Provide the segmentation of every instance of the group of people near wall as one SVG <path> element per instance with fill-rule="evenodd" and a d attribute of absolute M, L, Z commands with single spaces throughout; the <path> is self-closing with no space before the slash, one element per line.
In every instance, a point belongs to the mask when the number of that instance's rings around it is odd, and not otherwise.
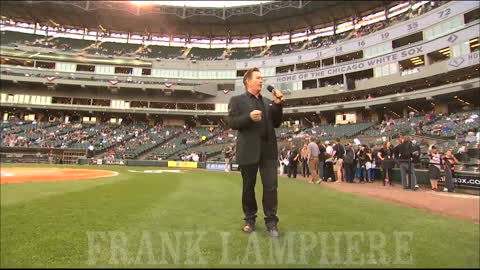
<path fill-rule="evenodd" d="M 279 153 L 279 174 L 285 174 L 290 178 L 296 178 L 298 174 L 302 175 L 308 183 L 335 182 L 341 182 L 354 183 L 355 178 L 360 183 L 370 183 L 377 179 L 381 179 L 384 186 L 392 186 L 393 167 L 398 167 L 400 171 L 401 182 L 403 189 L 417 190 L 419 187 L 414 165 L 420 163 L 420 157 L 421 153 L 419 144 L 402 133 L 399 133 L 394 147 L 392 141 L 387 140 L 381 146 L 361 144 L 358 140 L 342 144 L 338 138 L 335 142 L 326 141 L 325 143 L 318 142 L 313 135 L 299 149 L 294 142 L 290 142 L 289 148 L 283 147 Z M 453 154 L 453 150 L 449 149 L 444 156 L 437 152 L 435 145 L 430 145 L 429 150 L 429 172 L 432 191 L 438 191 L 438 184 L 441 170 L 445 170 L 445 187 L 444 191 L 453 192 L 455 187 L 453 182 L 455 167 L 459 162 Z"/>

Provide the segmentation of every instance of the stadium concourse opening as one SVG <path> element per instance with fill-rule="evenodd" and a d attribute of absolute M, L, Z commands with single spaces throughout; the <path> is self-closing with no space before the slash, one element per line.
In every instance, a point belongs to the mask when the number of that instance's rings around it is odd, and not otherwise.
<path fill-rule="evenodd" d="M 30 182 L 40 182 L 63 181 L 85 180 L 117 176 L 117 172 L 102 170 L 77 169 L 51 168 L 32 168 L 0 168 L 0 173 L 1 177 L 0 184 L 6 184 Z"/>

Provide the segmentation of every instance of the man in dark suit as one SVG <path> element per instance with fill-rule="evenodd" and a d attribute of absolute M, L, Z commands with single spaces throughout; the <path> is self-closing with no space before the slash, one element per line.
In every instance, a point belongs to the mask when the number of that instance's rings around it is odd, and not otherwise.
<path fill-rule="evenodd" d="M 417 183 L 415 168 L 412 163 L 413 152 L 414 152 L 412 143 L 401 131 L 399 134 L 399 143 L 397 153 L 398 164 L 399 164 L 403 189 L 407 189 L 411 188 L 415 191 L 420 187 Z M 408 176 L 408 181 L 406 180 Z"/>
<path fill-rule="evenodd" d="M 300 155 L 297 148 L 296 147 L 294 142 L 291 142 L 290 149 L 288 152 L 288 162 L 289 160 L 288 169 L 288 178 L 290 178 L 293 174 L 293 178 L 296 178 L 297 174 L 297 171 L 298 161 L 300 157 Z"/>
<path fill-rule="evenodd" d="M 283 111 L 282 102 L 282 93 L 276 90 L 272 91 L 274 98 L 273 102 L 260 94 L 263 84 L 263 78 L 258 68 L 253 68 L 246 72 L 243 79 L 246 91 L 245 93 L 231 98 L 228 106 L 229 124 L 232 129 L 238 130 L 237 139 L 237 162 L 240 168 L 243 181 L 242 204 L 246 222 L 243 231 L 249 233 L 254 231 L 257 209 L 257 203 L 255 197 L 255 188 L 257 172 L 260 171 L 263 188 L 263 197 L 262 201 L 268 235 L 272 237 L 279 237 L 277 225 L 279 220 L 277 216 L 277 187 L 278 183 L 277 166 L 278 151 L 276 137 L 274 128 L 279 127 L 282 122 Z"/>

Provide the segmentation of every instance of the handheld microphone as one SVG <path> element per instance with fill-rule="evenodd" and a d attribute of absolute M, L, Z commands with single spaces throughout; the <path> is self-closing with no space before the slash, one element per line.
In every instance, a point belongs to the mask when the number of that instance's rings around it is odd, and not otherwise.
<path fill-rule="evenodd" d="M 276 90 L 275 89 L 276 88 L 272 85 L 268 85 L 267 88 L 267 90 L 273 94 L 273 92 L 274 90 L 277 91 L 279 90 Z M 284 101 L 282 96 L 280 99 L 282 102 Z"/>

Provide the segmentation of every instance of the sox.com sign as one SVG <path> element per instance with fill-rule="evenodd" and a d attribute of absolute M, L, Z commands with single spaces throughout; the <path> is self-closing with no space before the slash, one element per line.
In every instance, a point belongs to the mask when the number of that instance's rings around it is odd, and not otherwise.
<path fill-rule="evenodd" d="M 454 183 L 458 186 L 469 187 L 480 189 L 480 176 L 468 175 L 470 176 L 461 176 L 453 177 L 453 179 Z M 441 179 L 442 182 L 445 182 L 445 176 L 442 176 Z"/>

